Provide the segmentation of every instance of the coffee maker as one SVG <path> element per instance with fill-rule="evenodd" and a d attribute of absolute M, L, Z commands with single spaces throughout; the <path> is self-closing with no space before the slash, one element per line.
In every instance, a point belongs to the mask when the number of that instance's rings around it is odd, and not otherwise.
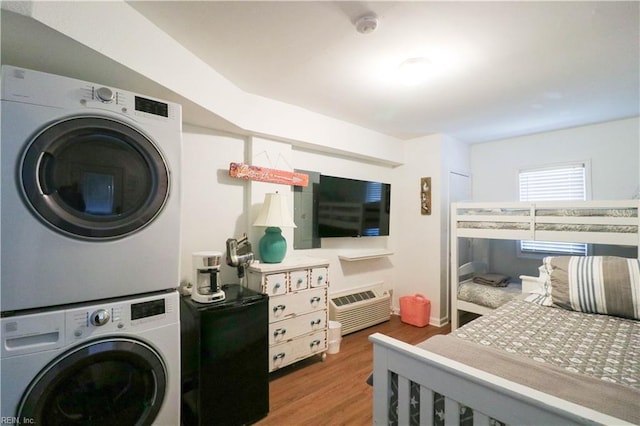
<path fill-rule="evenodd" d="M 193 285 L 191 291 L 191 297 L 193 301 L 200 303 L 211 303 L 221 301 L 225 299 L 225 294 L 221 287 L 219 280 L 220 269 L 221 265 L 222 253 L 214 251 L 205 251 L 203 252 L 196 252 L 192 254 L 193 266 Z"/>

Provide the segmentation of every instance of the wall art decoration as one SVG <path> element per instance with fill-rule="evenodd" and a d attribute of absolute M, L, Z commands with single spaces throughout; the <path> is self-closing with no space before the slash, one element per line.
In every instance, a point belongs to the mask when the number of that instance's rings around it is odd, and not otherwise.
<path fill-rule="evenodd" d="M 307 186 L 309 178 L 306 174 L 255 166 L 240 163 L 230 162 L 229 174 L 231 177 L 257 181 L 299 186 Z"/>
<path fill-rule="evenodd" d="M 431 215 L 431 177 L 422 177 L 420 181 L 420 189 L 421 211 L 422 215 Z"/>

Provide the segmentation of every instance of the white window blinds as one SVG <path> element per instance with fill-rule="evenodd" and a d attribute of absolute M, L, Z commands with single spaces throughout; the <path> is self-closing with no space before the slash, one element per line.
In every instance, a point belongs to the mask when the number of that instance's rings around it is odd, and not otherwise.
<path fill-rule="evenodd" d="M 565 167 L 522 171 L 519 176 L 520 196 L 520 201 L 542 201 L 565 200 L 586 200 L 585 168 L 583 163 Z"/>
<path fill-rule="evenodd" d="M 566 200 L 586 200 L 587 189 L 586 184 L 586 168 L 584 162 L 556 167 L 540 169 L 524 170 L 519 173 L 519 183 L 520 201 L 543 201 Z M 527 253 L 581 255 L 587 255 L 587 245 L 582 243 L 549 242 L 535 241 L 520 241 L 520 252 Z"/>

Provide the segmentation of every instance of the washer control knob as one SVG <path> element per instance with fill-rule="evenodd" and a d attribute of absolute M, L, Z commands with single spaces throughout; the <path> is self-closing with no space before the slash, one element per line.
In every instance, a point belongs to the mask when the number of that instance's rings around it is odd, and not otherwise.
<path fill-rule="evenodd" d="M 114 94 L 112 90 L 106 87 L 101 87 L 96 90 L 96 95 L 99 100 L 106 103 L 113 101 L 114 97 Z"/>
<path fill-rule="evenodd" d="M 103 309 L 101 309 L 96 311 L 91 314 L 91 323 L 96 326 L 101 326 L 105 324 L 110 320 L 110 316 L 108 312 Z"/>

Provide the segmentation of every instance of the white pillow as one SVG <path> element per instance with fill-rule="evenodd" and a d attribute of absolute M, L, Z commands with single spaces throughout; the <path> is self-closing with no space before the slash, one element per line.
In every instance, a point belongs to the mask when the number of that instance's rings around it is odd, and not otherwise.
<path fill-rule="evenodd" d="M 539 268 L 539 276 L 536 280 L 538 284 L 535 289 L 529 291 L 530 295 L 525 298 L 526 301 L 545 306 L 552 306 L 553 302 L 551 294 L 552 290 L 551 285 L 551 279 L 545 262 Z"/>

